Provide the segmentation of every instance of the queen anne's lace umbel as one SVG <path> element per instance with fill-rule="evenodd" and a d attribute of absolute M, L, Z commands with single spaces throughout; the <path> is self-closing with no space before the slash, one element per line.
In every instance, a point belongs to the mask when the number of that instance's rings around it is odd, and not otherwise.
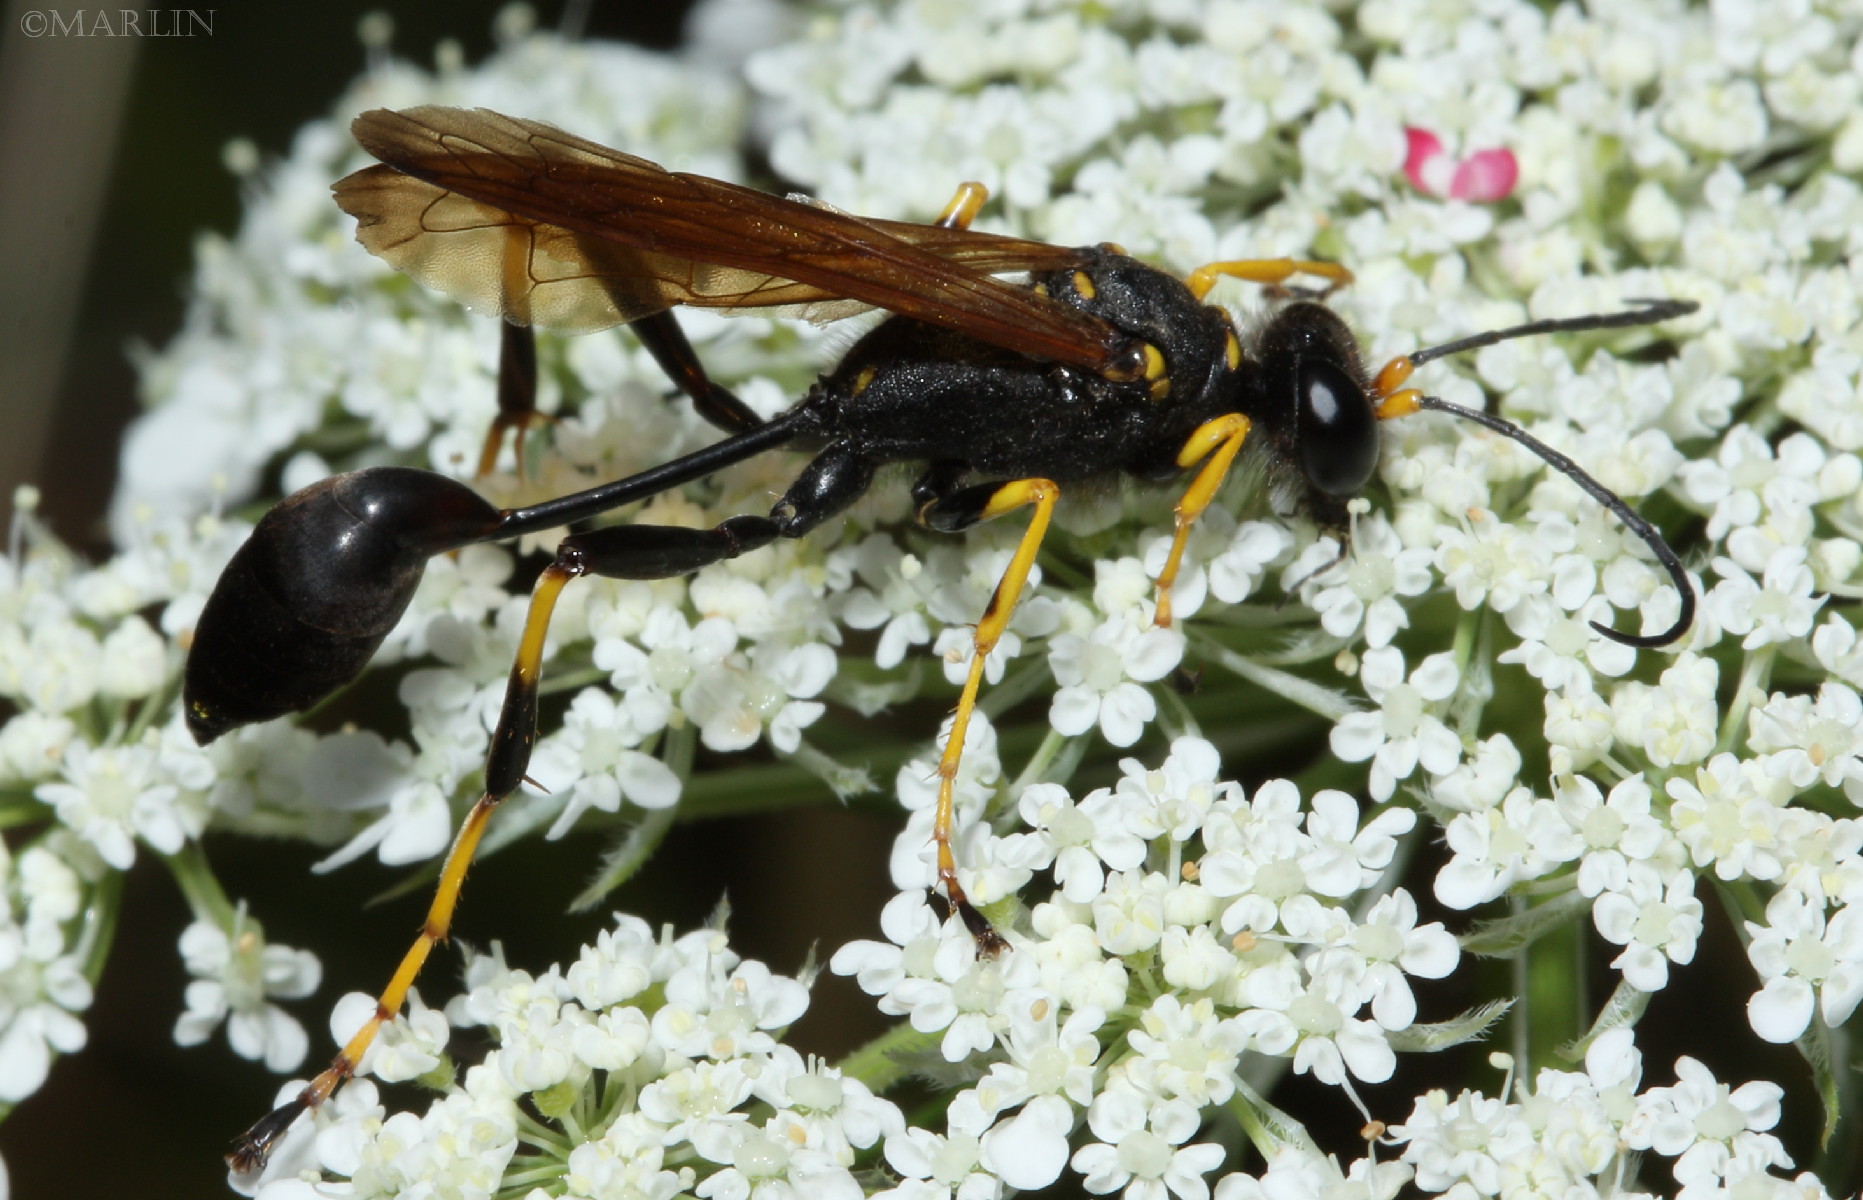
<path fill-rule="evenodd" d="M 985 669 L 989 685 L 1049 700 L 1032 756 L 1004 756 L 989 715 L 973 721 L 957 790 L 963 882 L 1011 944 L 993 961 L 927 901 L 932 750 L 862 743 L 859 716 L 924 693 L 948 704 L 928 655 L 958 680 L 1015 530 L 941 539 L 911 529 L 901 488 L 881 487 L 843 523 L 675 581 L 577 583 L 558 612 L 545 676 L 579 682 L 532 759 L 534 828 L 661 819 L 689 788 L 690 751 L 767 747 L 827 796 L 863 789 L 862 761 L 896 761 L 905 821 L 881 933 L 829 959 L 904 1024 L 885 1044 L 830 1068 L 782 1044 L 807 988 L 733 954 L 719 929 L 675 936 L 623 917 L 573 964 L 533 974 L 478 957 L 463 996 L 394 1021 L 363 1068 L 443 1089 L 423 1113 L 357 1079 L 285 1141 L 259 1186 L 265 1195 L 989 1199 L 1060 1179 L 1130 1200 L 1637 1193 L 1815 1197 L 1845 1182 L 1789 1172 L 1776 1083 L 1723 1084 L 1694 1058 L 1646 1064 L 1633 1028 L 1651 993 L 1677 986 L 1718 910 L 1744 934 L 1752 1037 L 1799 1046 L 1831 1097 L 1852 1068 L 1839 1027 L 1863 997 L 1862 655 L 1849 606 L 1863 586 L 1863 360 L 1855 244 L 1863 227 L 1863 12 L 1841 2 L 1543 5 L 1417 0 L 825 5 L 789 29 L 759 0 L 710 0 L 681 55 L 563 42 L 507 20 L 502 51 L 480 69 L 383 62 L 256 176 L 240 232 L 201 240 L 188 328 L 143 368 L 150 409 L 127 443 L 111 561 L 81 565 L 18 502 L 0 577 L 0 791 L 15 829 L 0 867 L 0 1101 L 25 1100 L 85 1038 L 98 936 L 137 857 L 162 855 L 194 905 L 175 1035 L 296 1070 L 309 1039 L 280 1006 L 316 988 L 315 958 L 265 941 L 253 909 L 224 897 L 198 850 L 206 831 L 265 831 L 400 865 L 432 859 L 473 793 L 523 612 L 507 547 L 438 558 L 376 665 L 400 664 L 408 739 L 268 724 L 195 749 L 175 710 L 181 649 L 267 468 L 282 462 L 285 487 L 386 457 L 467 477 L 494 409 L 495 329 L 360 252 L 327 187 L 363 162 L 343 123 L 363 107 L 476 104 L 548 121 L 679 169 L 736 179 L 747 126 L 785 179 L 848 211 L 927 220 L 960 179 L 996 194 L 980 225 L 1072 244 L 1110 239 L 1169 267 L 1283 255 L 1346 261 L 1358 281 L 1334 300 L 1378 357 L 1532 317 L 1612 310 L 1639 296 L 1695 299 L 1701 315 L 1652 330 L 1503 343 L 1419 380 L 1445 399 L 1503 411 L 1675 533 L 1704 603 L 1676 651 L 1635 653 L 1588 628 L 1666 629 L 1678 597 L 1632 536 L 1564 479 L 1502 440 L 1433 416 L 1390 423 L 1374 503 L 1355 505 L 1351 555 L 1241 480 L 1194 529 L 1169 632 L 1151 625 L 1172 496 L 1127 488 L 1065 506 L 1029 591 Z M 1441 1078 L 1422 1057 L 1487 1031 L 1501 1007 L 1445 1011 L 1417 987 L 1576 923 L 1622 980 L 1576 1055 L 1375 1104 L 1372 1142 L 1323 1146 L 1268 1097 L 1285 1074 L 1307 1075 L 1347 1114 L 1363 1085 Z M 541 404 L 561 419 L 484 484 L 498 504 L 524 503 L 651 466 L 712 438 L 630 338 L 544 339 Z M 837 343 L 796 322 L 685 317 L 709 370 L 765 415 L 797 396 Z M 773 454 L 647 504 L 629 519 L 694 526 L 765 507 L 794 464 Z M 867 1085 L 897 1079 L 890 1051 L 932 1067 L 944 1100 L 920 1128 Z M 1075 773 L 1084 744 L 1141 747 L 1102 787 Z M 453 1079 L 448 1025 L 484 1028 L 497 1049 Z M 1264 778 L 1302 738 L 1332 753 L 1298 782 Z M 1246 313 L 1261 300 L 1228 283 L 1214 297 Z M 337 1006 L 339 1034 L 368 1015 L 361 999 Z"/>

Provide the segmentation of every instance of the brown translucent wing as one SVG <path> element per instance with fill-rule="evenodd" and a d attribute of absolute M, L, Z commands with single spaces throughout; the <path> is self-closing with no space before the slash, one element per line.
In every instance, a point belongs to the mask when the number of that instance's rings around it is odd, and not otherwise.
<path fill-rule="evenodd" d="M 723 308 L 799 308 L 807 315 L 832 318 L 866 305 L 883 308 L 1034 356 L 1097 370 L 1114 368 L 1126 340 L 1108 324 L 992 274 L 1070 268 L 1082 261 L 1078 251 L 1049 244 L 936 226 L 873 220 L 695 175 L 676 173 L 542 124 L 482 110 L 424 107 L 366 112 L 351 125 L 358 142 L 385 164 L 351 174 L 334 187 L 337 203 L 358 220 L 358 241 L 399 270 L 477 310 L 573 332 L 605 328 L 682 304 Z"/>

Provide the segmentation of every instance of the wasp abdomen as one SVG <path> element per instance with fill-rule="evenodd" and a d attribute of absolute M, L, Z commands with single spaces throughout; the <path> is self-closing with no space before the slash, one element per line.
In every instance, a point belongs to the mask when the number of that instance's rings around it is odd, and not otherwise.
<path fill-rule="evenodd" d="M 332 477 L 299 491 L 269 511 L 227 566 L 198 619 L 184 683 L 184 708 L 191 733 L 203 745 L 230 729 L 310 707 L 356 677 L 400 617 L 418 585 L 428 556 L 474 541 L 497 525 L 498 511 L 463 484 L 441 475 L 407 468 L 380 467 Z"/>

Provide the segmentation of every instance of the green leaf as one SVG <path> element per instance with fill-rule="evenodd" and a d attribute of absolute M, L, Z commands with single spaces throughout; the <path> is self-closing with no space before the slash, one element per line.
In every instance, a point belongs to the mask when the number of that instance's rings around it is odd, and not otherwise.
<path fill-rule="evenodd" d="M 1413 1025 L 1407 1029 L 1388 1034 L 1387 1039 L 1394 1049 L 1400 1052 L 1416 1052 L 1437 1051 L 1486 1037 L 1492 1026 L 1513 1007 L 1515 1001 L 1502 998 L 1467 1010 L 1456 1017 L 1444 1022 Z"/>
<path fill-rule="evenodd" d="M 1280 1150 L 1291 1147 L 1316 1156 L 1321 1153 L 1312 1137 L 1301 1123 L 1267 1101 L 1238 1074 L 1236 1078 L 1236 1090 L 1226 1106 L 1235 1116 L 1258 1153 L 1266 1160 L 1271 1160 Z"/>
<path fill-rule="evenodd" d="M 1571 921 L 1592 904 L 1590 899 L 1575 891 L 1568 891 L 1516 914 L 1478 923 L 1473 930 L 1459 938 L 1462 948 L 1469 953 L 1484 957 L 1512 957 L 1552 930 Z"/>
<path fill-rule="evenodd" d="M 1828 1147 L 1839 1123 L 1841 1111 L 1838 1080 L 1834 1065 L 1831 1042 L 1832 1031 L 1819 1016 L 1815 1015 L 1810 1028 L 1793 1043 L 1811 1068 L 1815 1085 L 1824 1111 L 1824 1120 L 1820 1135 L 1820 1148 Z"/>
<path fill-rule="evenodd" d="M 595 877 L 570 903 L 570 912 L 584 912 L 598 905 L 609 893 L 632 877 L 651 857 L 663 841 L 678 815 L 677 805 L 668 808 L 644 810 L 642 818 L 606 853 Z"/>
<path fill-rule="evenodd" d="M 1598 1037 L 1612 1029 L 1634 1026 L 1646 1009 L 1652 994 L 1636 988 L 1625 981 L 1621 981 L 1586 1033 L 1558 1049 L 1558 1056 L 1570 1062 L 1580 1062 Z"/>

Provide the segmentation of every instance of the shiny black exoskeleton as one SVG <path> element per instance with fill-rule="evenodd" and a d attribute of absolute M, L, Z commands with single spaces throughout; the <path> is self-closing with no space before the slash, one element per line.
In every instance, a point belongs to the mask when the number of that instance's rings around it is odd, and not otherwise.
<path fill-rule="evenodd" d="M 1042 361 L 917 321 L 893 316 L 869 332 L 794 408 L 759 426 L 730 394 L 708 381 L 668 318 L 634 326 L 709 417 L 736 436 L 649 472 L 530 508 L 500 512 L 448 477 L 406 468 L 372 468 L 325 480 L 288 498 L 268 513 L 231 563 L 199 619 L 183 695 L 189 728 L 202 744 L 239 725 L 306 709 L 356 677 L 404 611 L 432 554 L 576 522 L 673 487 L 786 442 L 815 452 L 768 517 L 735 517 L 712 531 L 620 525 L 568 538 L 582 572 L 628 579 L 681 575 L 785 537 L 801 537 L 860 497 L 885 463 L 926 462 L 913 490 L 922 523 L 948 533 L 973 525 L 1000 480 L 1039 476 L 1063 483 L 1119 472 L 1158 480 L 1181 472 L 1178 457 L 1191 431 L 1224 412 L 1247 415 L 1269 461 L 1303 488 L 1309 513 L 1329 529 L 1344 525 L 1343 500 L 1363 488 L 1378 460 L 1377 421 L 1356 342 L 1340 318 L 1318 302 L 1289 302 L 1270 315 L 1246 354 L 1222 310 L 1203 304 L 1175 277 L 1111 249 L 1095 248 L 1080 270 L 1039 275 L 1030 284 L 1105 321 L 1156 352 L 1151 369 L 1125 380 Z"/>

